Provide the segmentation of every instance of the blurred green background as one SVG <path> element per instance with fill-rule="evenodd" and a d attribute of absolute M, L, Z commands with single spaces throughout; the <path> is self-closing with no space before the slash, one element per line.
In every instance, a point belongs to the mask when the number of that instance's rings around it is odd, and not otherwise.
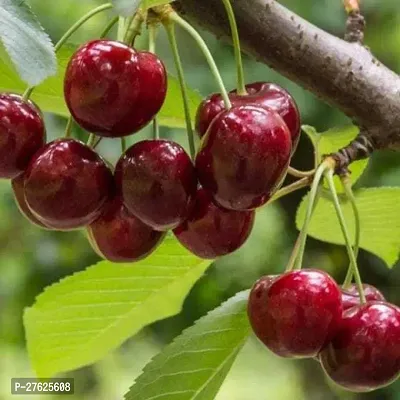
<path fill-rule="evenodd" d="M 121 399 L 145 364 L 167 343 L 195 320 L 238 291 L 249 287 L 260 275 L 281 272 L 284 268 L 296 236 L 294 221 L 295 209 L 305 192 L 299 192 L 261 211 L 251 238 L 238 252 L 218 260 L 195 286 L 186 300 L 183 313 L 150 326 L 98 364 L 68 374 L 76 379 L 76 394 L 68 399 L 81 400 L 106 400 Z M 19 213 L 13 199 L 9 182 L 0 182 L 0 400 L 10 399 L 10 378 L 33 376 L 25 348 L 22 321 L 23 309 L 31 304 L 44 287 L 73 272 L 78 271 L 98 260 L 82 232 L 58 233 L 43 231 L 29 224 Z M 381 391 L 360 395 L 344 392 L 330 384 L 315 361 L 294 361 L 279 359 L 263 348 L 255 339 L 251 338 L 241 353 L 216 400 L 308 400 L 353 399 L 400 400 L 400 381 Z M 381 60 L 400 73 L 400 2 L 396 0 L 363 0 L 368 25 L 366 42 Z M 270 80 L 280 84 L 291 92 L 299 104 L 304 124 L 313 125 L 320 131 L 349 122 L 344 115 L 319 101 L 313 96 L 265 66 L 245 58 L 246 81 Z M 28 1 L 55 42 L 76 19 L 101 2 L 92 0 L 78 1 L 31 0 Z M 345 17 L 340 0 L 286 0 L 282 2 L 302 16 L 335 35 L 343 35 Z M 186 35 L 179 31 L 179 41 L 188 82 L 204 96 L 216 90 L 216 85 L 200 53 Z M 400 268 L 388 270 L 381 260 L 365 252 L 361 252 L 359 260 L 364 280 L 379 287 L 392 302 L 399 304 Z M 310 240 L 307 248 L 306 265 L 326 269 L 339 280 L 343 279 L 348 262 L 344 248 Z M 400 158 L 394 153 L 375 154 L 357 186 L 400 185 Z M 235 66 L 231 47 L 216 41 L 211 35 L 204 33 L 223 75 L 227 88 L 235 86 Z M 89 21 L 70 41 L 78 44 L 99 34 L 111 15 L 103 14 Z M 303 137 L 293 161 L 294 167 L 307 169 L 312 167 L 312 150 L 307 138 Z M 50 115 L 45 115 L 49 139 L 62 135 L 66 120 Z M 106 139 L 99 148 L 103 155 L 113 163 L 118 157 L 120 148 L 118 143 Z M 158 43 L 159 53 L 171 72 L 175 72 L 165 35 L 161 33 Z M 171 137 L 186 145 L 185 131 L 162 130 L 162 135 Z M 131 139 L 132 142 L 142 139 L 149 132 L 143 132 Z M 85 138 L 85 133 L 76 130 L 75 135 Z M 59 397 L 45 396 L 49 400 Z M 34 400 L 40 396 L 28 396 Z"/>

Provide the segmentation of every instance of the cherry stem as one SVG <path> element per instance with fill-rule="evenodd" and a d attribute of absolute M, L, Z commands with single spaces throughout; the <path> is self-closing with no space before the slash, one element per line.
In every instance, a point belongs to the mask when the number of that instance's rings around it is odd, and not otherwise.
<path fill-rule="evenodd" d="M 345 240 L 347 251 L 350 259 L 350 263 L 359 293 L 360 299 L 360 303 L 364 304 L 366 301 L 361 278 L 357 265 L 356 258 L 352 246 L 346 223 L 340 203 L 336 190 L 333 177 L 334 171 L 330 169 L 331 170 L 325 171 L 325 173 L 332 196 L 336 212 L 341 228 L 343 236 Z"/>
<path fill-rule="evenodd" d="M 112 8 L 114 4 L 108 3 L 100 6 L 93 9 L 86 14 L 77 21 L 67 30 L 54 47 L 54 51 L 57 53 L 58 51 L 75 32 L 86 22 L 91 18 L 99 13 Z M 27 88 L 22 96 L 24 100 L 28 100 L 34 90 L 35 86 Z"/>
<path fill-rule="evenodd" d="M 118 20 L 117 41 L 124 41 L 125 33 L 126 33 L 125 24 L 125 18 L 123 17 L 119 17 Z"/>
<path fill-rule="evenodd" d="M 323 162 L 317 169 L 314 178 L 310 191 L 307 210 L 304 222 L 299 238 L 300 243 L 299 246 L 298 255 L 296 258 L 295 269 L 301 269 L 305 250 L 308 230 L 313 211 L 317 204 L 319 199 L 318 193 L 319 185 L 325 170 L 331 167 L 327 162 Z"/>
<path fill-rule="evenodd" d="M 351 183 L 350 177 L 347 173 L 346 175 L 339 177 L 341 178 L 341 182 L 347 197 L 351 204 L 354 216 L 355 224 L 355 236 L 353 250 L 356 259 L 357 259 L 359 251 L 361 235 L 361 221 L 355 197 L 353 193 Z M 343 284 L 343 288 L 348 288 L 352 282 L 353 274 L 353 270 L 350 264 L 349 266 L 345 280 Z"/>
<path fill-rule="evenodd" d="M 65 132 L 64 137 L 67 138 L 71 137 L 72 133 L 73 122 L 74 122 L 72 117 L 71 115 L 68 119 L 67 124 L 65 130 Z"/>
<path fill-rule="evenodd" d="M 124 42 L 132 45 L 138 35 L 140 35 L 143 22 L 146 20 L 147 16 L 147 12 L 143 14 L 142 11 L 138 10 L 138 12 L 133 16 L 126 20 L 126 30 L 124 34 L 123 39 Z"/>
<path fill-rule="evenodd" d="M 96 137 L 96 139 L 94 140 L 92 148 L 95 149 L 101 141 L 102 141 L 103 137 Z"/>
<path fill-rule="evenodd" d="M 106 26 L 102 32 L 100 36 L 100 38 L 104 38 L 108 35 L 111 30 L 119 20 L 119 16 L 115 17 L 111 20 L 110 21 Z"/>
<path fill-rule="evenodd" d="M 183 68 L 180 56 L 176 38 L 175 29 L 175 24 L 172 22 L 163 23 L 167 32 L 174 59 L 179 81 L 180 85 L 183 102 L 185 118 L 186 122 L 187 133 L 190 151 L 191 157 L 193 161 L 195 154 L 194 133 L 191 119 L 187 88 L 184 75 Z"/>
<path fill-rule="evenodd" d="M 94 144 L 96 141 L 96 137 L 92 132 L 89 136 L 88 140 L 86 144 L 88 147 L 93 148 Z"/>
<path fill-rule="evenodd" d="M 310 185 L 310 177 L 305 177 L 301 179 L 300 179 L 293 183 L 282 188 L 275 193 L 268 202 L 268 205 L 273 202 L 293 192 L 306 187 Z"/>
<path fill-rule="evenodd" d="M 125 152 L 127 148 L 126 138 L 124 137 L 122 137 L 120 141 L 121 143 L 121 149 L 122 153 L 126 153 Z"/>
<path fill-rule="evenodd" d="M 301 171 L 289 166 L 288 169 L 287 173 L 295 177 L 300 178 L 313 176 L 315 173 L 315 169 L 307 171 Z"/>
<path fill-rule="evenodd" d="M 237 71 L 237 93 L 240 95 L 248 95 L 245 85 L 244 73 L 240 42 L 237 24 L 233 9 L 230 0 L 222 0 L 226 10 L 228 17 L 231 31 L 236 63 Z"/>
<path fill-rule="evenodd" d="M 155 24 L 149 24 L 148 28 L 149 40 L 149 52 L 154 53 L 155 53 L 156 49 L 157 26 L 156 24 Z M 159 130 L 159 125 L 157 117 L 156 116 L 153 120 L 153 139 L 157 141 L 160 137 Z"/>
<path fill-rule="evenodd" d="M 213 57 L 207 45 L 204 40 L 198 32 L 187 22 L 176 13 L 172 12 L 168 14 L 168 20 L 175 22 L 188 32 L 196 42 L 202 51 L 208 63 L 214 77 L 219 87 L 226 109 L 230 109 L 232 105 L 227 92 L 220 73 Z"/>

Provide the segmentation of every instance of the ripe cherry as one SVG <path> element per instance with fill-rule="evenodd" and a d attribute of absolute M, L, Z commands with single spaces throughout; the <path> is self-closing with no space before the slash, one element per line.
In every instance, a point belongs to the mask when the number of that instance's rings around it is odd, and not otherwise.
<path fill-rule="evenodd" d="M 257 297 L 257 286 L 253 289 L 248 307 L 249 313 L 249 319 L 256 336 L 274 353 L 283 357 L 295 357 L 299 358 L 314 357 L 319 353 L 335 334 L 337 327 L 341 320 L 342 312 L 341 295 L 339 287 L 333 279 L 325 272 L 313 269 L 289 272 L 274 280 L 270 287 L 258 292 L 262 295 Z"/>
<path fill-rule="evenodd" d="M 167 140 L 145 140 L 135 144 L 123 154 L 116 166 L 116 177 L 117 185 L 122 193 L 124 203 L 130 212 L 146 224 L 159 231 L 165 231 L 176 227 L 186 218 L 191 200 L 196 193 L 197 181 L 194 167 L 190 158 L 182 147 L 177 143 Z"/>
<path fill-rule="evenodd" d="M 228 254 L 236 250 L 243 245 L 250 234 L 254 223 L 255 211 L 250 211 L 242 212 L 224 209 L 214 204 L 209 193 L 200 187 L 197 191 L 189 217 L 173 231 L 178 240 L 188 249 L 194 254 L 202 258 L 211 259 Z"/>
<path fill-rule="evenodd" d="M 164 66 L 157 56 L 146 53 L 141 54 L 123 43 L 109 40 L 94 40 L 81 47 L 72 57 L 68 65 L 65 76 L 64 89 L 65 99 L 71 113 L 78 124 L 83 128 L 100 136 L 113 137 L 125 136 L 138 131 L 152 119 L 161 107 L 164 101 L 166 93 L 166 74 Z"/>
<path fill-rule="evenodd" d="M 38 151 L 32 159 L 25 173 L 24 187 L 26 203 L 32 212 L 44 225 L 56 229 L 67 230 L 82 227 L 92 222 L 100 215 L 103 206 L 113 191 L 113 178 L 112 173 L 101 157 L 90 148 L 82 143 L 72 139 L 58 139 L 48 144 Z"/>
<path fill-rule="evenodd" d="M 291 146 L 291 138 L 287 127 L 277 113 L 269 109 L 251 106 L 236 106 L 219 114 L 213 121 L 206 135 L 203 139 L 201 147 L 196 157 L 196 167 L 200 182 L 205 189 L 211 192 L 216 202 L 227 209 L 242 210 L 254 209 L 266 203 L 274 192 L 286 172 L 290 158 Z"/>
<path fill-rule="evenodd" d="M 356 306 L 345 311 L 338 330 L 328 346 L 320 355 L 322 366 L 330 378 L 338 384 L 348 390 L 359 392 L 371 391 L 387 385 L 398 378 L 400 371 L 400 308 L 385 302 L 371 302 L 363 305 Z"/>
<path fill-rule="evenodd" d="M 117 196 L 109 201 L 100 217 L 88 226 L 87 230 L 89 238 L 93 248 L 99 255 L 108 260 L 114 262 L 130 262 L 137 261 L 144 258 L 154 251 L 161 242 L 165 233 L 155 231 L 150 227 L 146 225 L 130 213 L 123 204 L 121 196 Z"/>
<path fill-rule="evenodd" d="M 18 207 L 22 215 L 28 219 L 32 223 L 40 227 L 45 229 L 49 229 L 37 218 L 35 216 L 31 211 L 28 206 L 25 199 L 24 182 L 24 174 L 20 174 L 18 177 L 14 178 L 11 182 L 15 200 Z"/>
<path fill-rule="evenodd" d="M 276 84 L 265 82 L 256 82 L 245 86 L 248 94 L 244 96 L 238 95 L 236 90 L 230 92 L 229 97 L 233 106 L 246 105 L 253 105 L 271 108 L 279 114 L 285 122 L 288 127 L 291 134 L 293 153 L 300 137 L 300 114 L 296 103 L 291 95 L 284 89 Z M 221 94 L 217 93 L 210 96 L 202 102 L 198 109 L 196 117 L 196 130 L 201 138 L 204 136 L 213 119 L 222 111 L 225 109 L 224 103 Z"/>
<path fill-rule="evenodd" d="M 0 178 L 14 178 L 23 172 L 26 168 L 31 158 L 38 149 L 44 145 L 46 138 L 45 128 L 41 113 L 37 107 L 31 102 L 23 100 L 21 96 L 14 94 L 0 93 Z"/>
<path fill-rule="evenodd" d="M 342 296 L 343 310 L 346 310 L 352 307 L 360 304 L 360 299 L 358 290 L 357 285 L 352 284 L 346 289 L 341 288 Z M 367 302 L 374 301 L 385 301 L 385 297 L 378 289 L 371 285 L 367 284 L 363 284 L 364 292 Z"/>

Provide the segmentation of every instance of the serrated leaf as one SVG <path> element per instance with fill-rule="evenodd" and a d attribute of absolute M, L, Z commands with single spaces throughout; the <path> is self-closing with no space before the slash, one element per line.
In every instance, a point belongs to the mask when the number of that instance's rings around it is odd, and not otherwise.
<path fill-rule="evenodd" d="M 139 7 L 142 0 L 112 0 L 112 2 L 117 13 L 122 16 L 128 16 L 132 15 L 136 12 Z"/>
<path fill-rule="evenodd" d="M 0 38 L 6 49 L 19 74 L 23 81 L 30 86 L 34 86 L 40 83 L 48 77 L 56 73 L 57 63 L 53 45 L 49 37 L 45 32 L 38 20 L 24 0 L 0 0 Z"/>
<path fill-rule="evenodd" d="M 56 75 L 48 79 L 36 88 L 32 95 L 32 99 L 36 102 L 43 111 L 65 116 L 69 116 L 69 112 L 64 101 L 63 88 L 64 75 L 68 62 L 76 48 L 72 46 L 65 46 L 57 53 L 58 63 L 58 71 Z M 183 110 L 183 105 L 178 80 L 172 76 L 168 74 L 168 91 L 166 100 L 158 116 L 160 124 L 164 126 L 179 128 L 186 128 Z M 14 70 L 7 59 L 6 55 L 2 52 L 0 47 L 0 91 L 6 91 L 22 93 L 26 87 Z M 190 110 L 193 121 L 198 107 L 202 99 L 198 92 L 189 89 L 189 96 Z"/>
<path fill-rule="evenodd" d="M 360 246 L 364 249 L 369 251 L 384 260 L 389 267 L 392 267 L 398 259 L 400 254 L 400 215 L 398 211 L 400 202 L 400 188 L 387 188 L 375 188 L 361 189 L 355 192 L 356 201 L 360 215 L 361 223 L 361 241 Z M 333 203 L 332 203 L 325 193 L 320 200 L 313 214 L 310 225 L 309 231 L 309 235 L 319 240 L 340 245 L 344 245 L 344 239 L 338 222 Z M 355 226 L 354 217 L 350 203 L 346 199 L 341 199 L 341 203 L 350 235 L 353 239 Z M 296 224 L 299 230 L 303 224 L 309 195 L 305 196 L 298 209 L 296 219 Z"/>
<path fill-rule="evenodd" d="M 125 396 L 125 400 L 214 400 L 237 355 L 248 337 L 250 330 L 246 310 L 249 291 L 239 293 L 198 321 L 170 344 L 146 366 L 142 374 L 137 378 L 136 382 Z"/>
<path fill-rule="evenodd" d="M 155 253 L 144 260 L 129 264 L 115 264 L 105 261 L 99 263 L 69 277 L 49 287 L 39 296 L 32 307 L 25 310 L 24 319 L 29 356 L 38 377 L 49 377 L 64 371 L 75 369 L 92 363 L 102 358 L 111 350 L 117 347 L 145 326 L 158 320 L 177 314 L 180 310 L 185 297 L 193 285 L 210 265 L 210 261 L 204 261 L 192 255 L 173 238 L 169 236 Z"/>
<path fill-rule="evenodd" d="M 312 142 L 314 146 L 318 149 L 319 161 L 321 161 L 321 156 L 332 153 L 342 148 L 350 143 L 359 134 L 359 129 L 353 125 L 349 125 L 341 127 L 336 127 L 322 133 L 318 133 L 313 127 L 304 125 L 302 128 Z M 352 184 L 354 184 L 361 176 L 368 164 L 368 159 L 353 162 L 350 167 Z M 334 178 L 337 191 L 341 193 L 344 192 L 339 178 L 335 176 Z"/>

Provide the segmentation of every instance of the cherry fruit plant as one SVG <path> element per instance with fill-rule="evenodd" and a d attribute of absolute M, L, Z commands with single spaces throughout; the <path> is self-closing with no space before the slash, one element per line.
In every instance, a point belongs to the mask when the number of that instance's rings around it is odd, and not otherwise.
<path fill-rule="evenodd" d="M 246 83 L 241 56 L 241 43 L 236 19 L 240 1 L 213 0 L 221 8 L 234 46 L 238 87 L 227 90 L 211 53 L 198 31 L 180 13 L 196 19 L 195 5 L 177 3 L 176 9 L 163 0 L 118 0 L 98 6 L 78 20 L 54 46 L 25 1 L 0 0 L 0 36 L 8 57 L 0 66 L 0 178 L 8 179 L 21 213 L 39 229 L 62 230 L 83 229 L 87 235 L 89 245 L 105 260 L 49 286 L 23 315 L 29 358 L 38 377 L 49 377 L 96 362 L 147 325 L 179 313 L 186 295 L 215 259 L 239 250 L 251 233 L 259 209 L 299 189 L 311 187 L 297 210 L 296 224 L 300 232 L 290 258 L 278 276 L 262 276 L 251 289 L 239 293 L 196 322 L 149 363 L 127 393 L 125 399 L 213 399 L 250 334 L 255 334 L 270 352 L 285 358 L 316 358 L 329 378 L 347 390 L 360 392 L 378 389 L 395 381 L 400 374 L 400 308 L 386 301 L 379 289 L 364 283 L 356 261 L 359 247 L 376 254 L 391 268 L 399 257 L 400 243 L 399 188 L 390 187 L 351 189 L 366 167 L 369 155 L 377 148 L 397 148 L 399 126 L 392 127 L 387 137 L 377 141 L 376 124 L 334 128 L 320 135 L 312 126 L 301 126 L 301 115 L 292 94 L 273 82 Z M 218 90 L 205 99 L 186 85 L 175 29 L 179 25 L 203 52 Z M 321 269 L 303 268 L 307 236 L 346 246 L 350 268 L 342 286 Z M 95 15 L 107 12 L 113 15 L 102 33 L 77 48 L 67 43 L 72 34 Z M 300 171 L 289 166 L 302 131 L 314 145 L 315 167 L 310 171 Z M 346 40 L 361 47 L 364 25 L 358 1 L 344 2 L 348 17 Z M 68 117 L 63 137 L 47 143 L 42 111 Z M 156 33 L 165 28 L 176 68 L 169 72 L 157 54 Z M 121 141 L 121 157 L 114 167 L 95 150 L 103 138 Z M 160 137 L 159 125 L 186 129 L 186 146 Z M 154 137 L 127 147 L 125 139 L 152 123 Z M 72 138 L 73 123 L 88 132 L 87 144 Z M 134 44 L 138 36 L 147 33 L 149 46 L 141 50 Z M 286 13 L 273 1 L 266 1 L 267 11 L 275 7 L 282 19 Z M 286 174 L 296 177 L 295 183 L 285 185 Z M 119 26 L 116 37 L 109 37 L 114 24 Z M 207 1 L 199 7 L 199 16 L 212 1 Z"/>

